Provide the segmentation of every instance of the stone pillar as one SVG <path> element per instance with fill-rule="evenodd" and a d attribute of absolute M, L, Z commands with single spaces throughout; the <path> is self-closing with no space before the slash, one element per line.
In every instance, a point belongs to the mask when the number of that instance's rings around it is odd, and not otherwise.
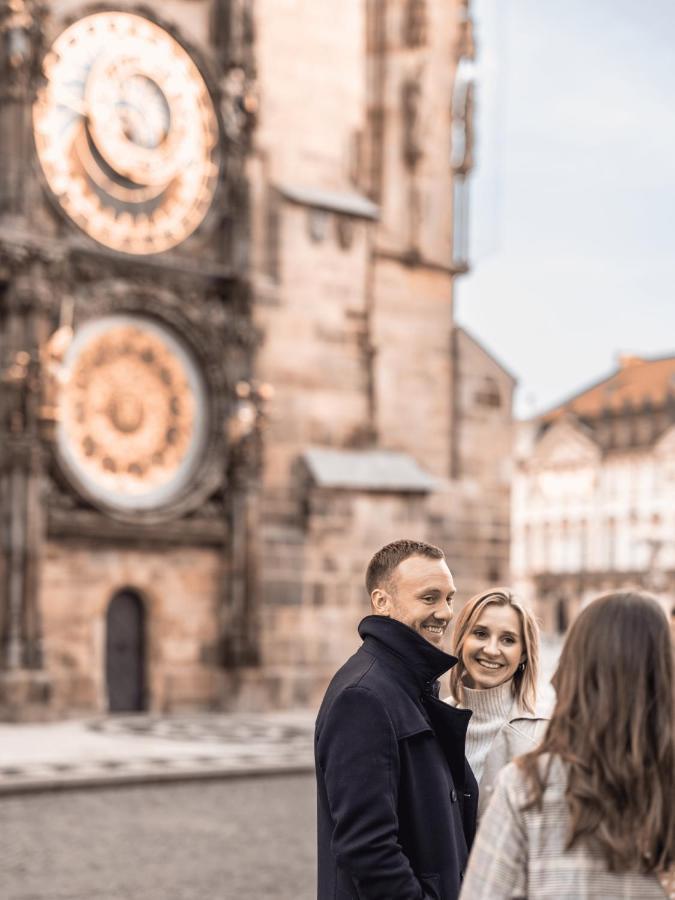
<path fill-rule="evenodd" d="M 0 5 L 0 216 L 15 219 L 25 213 L 29 195 L 28 184 L 33 155 L 32 148 L 31 117 L 32 105 L 39 80 L 43 43 L 42 22 L 46 7 L 34 0 L 4 0 Z"/>
<path fill-rule="evenodd" d="M 218 70 L 217 95 L 225 137 L 225 148 L 223 178 L 226 187 L 221 224 L 223 247 L 238 274 L 244 275 L 248 269 L 250 258 L 250 210 L 249 181 L 246 169 L 256 121 L 258 103 L 255 64 L 253 50 L 254 35 L 252 0 L 214 0 L 211 16 L 211 37 Z"/>
<path fill-rule="evenodd" d="M 268 385 L 256 385 L 242 380 L 237 386 L 238 397 L 231 416 L 228 429 L 230 442 L 227 507 L 229 514 L 229 576 L 226 583 L 222 607 L 222 639 L 224 667 L 231 672 L 246 666 L 256 666 L 260 661 L 260 577 L 259 547 L 260 543 L 260 488 L 262 472 L 262 434 L 264 418 L 263 406 L 270 390 Z"/>
<path fill-rule="evenodd" d="M 43 492 L 43 450 L 40 436 L 41 392 L 40 350 L 46 338 L 46 317 L 49 304 L 41 250 L 24 237 L 29 233 L 35 186 L 32 176 L 32 106 L 40 78 L 45 6 L 37 0 L 6 0 L 0 3 L 0 716 L 11 718 L 37 714 L 29 708 L 48 700 L 48 686 L 44 677 L 39 602 L 40 555 L 45 531 Z"/>
<path fill-rule="evenodd" d="M 0 359 L 0 715 L 13 719 L 25 715 L 36 715 L 33 705 L 47 703 L 49 696 L 48 683 L 43 670 L 43 657 L 39 583 L 41 554 L 46 532 L 46 515 L 44 505 L 44 451 L 40 433 L 42 397 L 40 351 L 46 338 L 47 282 L 40 276 L 24 274 L 15 276 L 4 292 L 0 313 L 2 341 Z"/>

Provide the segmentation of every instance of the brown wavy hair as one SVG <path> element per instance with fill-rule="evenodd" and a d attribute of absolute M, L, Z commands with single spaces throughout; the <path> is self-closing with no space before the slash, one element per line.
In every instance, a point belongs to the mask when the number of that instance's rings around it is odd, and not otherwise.
<path fill-rule="evenodd" d="M 459 703 L 463 703 L 463 677 L 466 672 L 466 668 L 463 658 L 463 647 L 466 638 L 487 605 L 511 606 L 517 613 L 520 621 L 522 643 L 525 656 L 524 664 L 518 668 L 512 679 L 512 690 L 520 705 L 530 713 L 534 713 L 539 665 L 539 628 L 533 614 L 523 606 L 509 588 L 499 587 L 482 592 L 466 602 L 454 622 L 451 644 L 451 653 L 458 658 L 458 663 L 452 668 L 449 678 L 450 692 Z"/>
<path fill-rule="evenodd" d="M 594 600 L 579 615 L 571 627 L 552 682 L 557 694 L 557 702 L 541 746 L 518 759 L 532 791 L 526 807 L 541 806 L 549 766 L 542 754 L 558 755 L 567 765 L 569 774 L 566 795 L 570 821 L 566 849 L 585 843 L 600 850 L 610 872 L 651 872 L 669 868 L 675 855 L 675 725 L 673 671 L 673 653 L 668 622 L 656 598 L 638 592 L 614 592 Z"/>

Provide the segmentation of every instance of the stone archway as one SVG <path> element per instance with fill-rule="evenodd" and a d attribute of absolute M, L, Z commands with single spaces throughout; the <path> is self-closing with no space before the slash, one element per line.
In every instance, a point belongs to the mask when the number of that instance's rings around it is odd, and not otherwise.
<path fill-rule="evenodd" d="M 146 642 L 145 609 L 140 596 L 134 590 L 124 589 L 115 594 L 109 604 L 106 615 L 105 666 L 106 691 L 109 712 L 135 712 L 145 709 L 146 699 L 145 656 Z"/>

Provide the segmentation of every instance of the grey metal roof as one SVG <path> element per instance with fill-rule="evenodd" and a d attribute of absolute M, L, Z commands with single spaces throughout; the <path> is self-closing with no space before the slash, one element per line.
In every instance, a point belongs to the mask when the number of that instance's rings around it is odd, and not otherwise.
<path fill-rule="evenodd" d="M 426 493 L 434 490 L 437 485 L 436 480 L 421 468 L 413 458 L 405 453 L 377 450 L 349 450 L 330 448 L 310 447 L 303 452 L 302 457 L 314 482 L 320 487 L 328 488 L 390 492 L 409 492 Z"/>
<path fill-rule="evenodd" d="M 292 185 L 279 185 L 278 190 L 284 198 L 292 202 L 307 206 L 368 219 L 377 219 L 379 215 L 379 207 L 363 195 L 352 192 L 342 192 Z"/>

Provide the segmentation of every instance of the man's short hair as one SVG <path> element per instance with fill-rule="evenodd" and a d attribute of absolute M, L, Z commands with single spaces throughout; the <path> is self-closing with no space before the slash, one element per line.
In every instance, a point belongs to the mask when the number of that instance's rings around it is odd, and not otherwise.
<path fill-rule="evenodd" d="M 414 556 L 422 556 L 435 559 L 445 559 L 444 551 L 433 545 L 420 541 L 402 539 L 389 543 L 376 552 L 370 561 L 366 573 L 366 587 L 369 595 L 377 588 L 387 584 L 392 574 L 399 564 L 408 558 Z"/>

